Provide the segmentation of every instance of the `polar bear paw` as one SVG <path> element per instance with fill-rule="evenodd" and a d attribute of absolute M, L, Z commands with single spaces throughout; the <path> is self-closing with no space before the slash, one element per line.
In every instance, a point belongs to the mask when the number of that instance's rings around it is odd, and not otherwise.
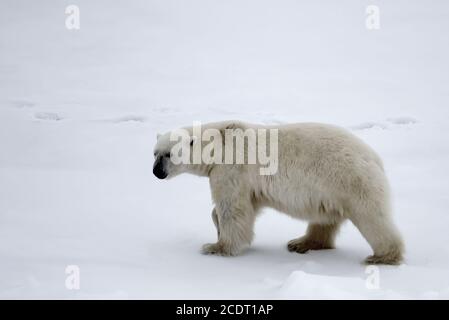
<path fill-rule="evenodd" d="M 231 251 L 228 247 L 223 245 L 219 243 L 210 243 L 202 246 L 202 253 L 204 254 L 211 255 L 228 256 L 232 256 L 237 255 Z"/>
<path fill-rule="evenodd" d="M 369 265 L 372 264 L 379 264 L 396 265 L 400 265 L 403 260 L 402 255 L 398 254 L 399 255 L 386 254 L 388 255 L 379 256 L 373 255 L 369 256 L 365 259 L 364 263 Z"/>
<path fill-rule="evenodd" d="M 312 250 L 333 249 L 335 247 L 332 246 L 318 241 L 305 238 L 297 238 L 299 239 L 294 239 L 288 242 L 287 247 L 290 252 L 296 252 L 302 254 L 303 254 L 310 250 Z"/>

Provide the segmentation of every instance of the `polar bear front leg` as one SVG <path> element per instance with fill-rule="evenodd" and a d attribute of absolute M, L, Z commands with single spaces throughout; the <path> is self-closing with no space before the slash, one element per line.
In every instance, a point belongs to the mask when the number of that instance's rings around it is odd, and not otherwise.
<path fill-rule="evenodd" d="M 227 256 L 231 256 L 238 255 L 245 247 L 249 246 L 253 238 L 253 230 L 255 219 L 255 212 L 252 201 L 251 194 L 251 189 L 245 176 L 246 172 L 242 166 L 216 166 L 209 174 L 212 197 L 215 204 L 215 208 L 212 214 L 214 222 L 218 230 L 218 242 L 204 245 L 202 249 L 203 253 Z"/>
<path fill-rule="evenodd" d="M 251 202 L 248 197 L 242 197 L 242 193 L 238 192 L 234 192 L 235 197 L 225 198 L 218 202 L 212 214 L 216 226 L 218 231 L 218 242 L 210 244 L 205 244 L 202 249 L 203 253 L 208 254 L 212 254 L 226 256 L 234 256 L 239 254 L 244 248 L 249 246 L 253 237 L 253 228 L 255 219 L 254 210 Z"/>
<path fill-rule="evenodd" d="M 219 225 L 218 216 L 216 212 L 216 211 L 215 207 L 212 211 L 212 215 L 211 213 L 212 219 L 217 230 L 217 238 L 219 238 L 220 234 Z"/>

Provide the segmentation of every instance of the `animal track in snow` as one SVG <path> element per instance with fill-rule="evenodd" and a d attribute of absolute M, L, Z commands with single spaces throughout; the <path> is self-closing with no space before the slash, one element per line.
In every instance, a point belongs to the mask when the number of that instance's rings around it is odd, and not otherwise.
<path fill-rule="evenodd" d="M 382 123 L 376 122 L 366 122 L 358 125 L 352 126 L 351 129 L 356 130 L 363 130 L 377 128 L 383 129 L 387 129 L 388 126 Z"/>
<path fill-rule="evenodd" d="M 52 121 L 59 121 L 63 119 L 63 118 L 58 115 L 57 113 L 45 112 L 39 112 L 34 114 L 34 118 L 39 120 Z"/>
<path fill-rule="evenodd" d="M 417 123 L 417 120 L 413 118 L 409 117 L 398 117 L 394 118 L 388 118 L 385 120 L 389 123 L 375 122 L 369 122 L 361 123 L 361 124 L 350 127 L 353 130 L 363 130 L 379 128 L 382 129 L 390 129 L 396 126 L 412 125 Z"/>
<path fill-rule="evenodd" d="M 417 120 L 413 118 L 409 117 L 398 117 L 396 118 L 388 118 L 387 121 L 394 124 L 399 125 L 404 125 L 413 124 L 417 123 Z"/>
<path fill-rule="evenodd" d="M 142 123 L 146 121 L 146 118 L 142 116 L 130 115 L 126 115 L 128 116 L 123 116 L 112 120 L 112 122 L 116 123 L 131 122 L 140 122 Z"/>

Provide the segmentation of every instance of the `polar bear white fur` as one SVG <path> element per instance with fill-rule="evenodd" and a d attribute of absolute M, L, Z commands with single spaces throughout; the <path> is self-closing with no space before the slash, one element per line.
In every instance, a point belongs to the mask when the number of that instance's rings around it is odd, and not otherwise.
<path fill-rule="evenodd" d="M 350 220 L 358 229 L 371 246 L 374 253 L 365 260 L 366 263 L 398 264 L 403 260 L 403 243 L 391 217 L 389 187 L 381 159 L 372 149 L 359 139 L 344 129 L 331 125 L 312 123 L 303 123 L 273 126 L 256 125 L 237 121 L 225 121 L 203 125 L 201 129 L 214 128 L 224 134 L 224 129 L 278 129 L 278 171 L 272 175 L 260 175 L 258 164 L 175 164 L 170 160 L 172 149 L 176 141 L 171 141 L 170 132 L 159 136 L 154 150 L 155 154 L 154 173 L 158 178 L 169 178 L 185 172 L 209 177 L 212 196 L 215 206 L 212 212 L 212 217 L 218 232 L 218 242 L 203 246 L 203 253 L 227 256 L 238 254 L 251 243 L 253 236 L 253 227 L 257 215 L 262 207 L 270 207 L 289 215 L 309 222 L 306 235 L 290 241 L 287 246 L 289 251 L 304 253 L 308 251 L 334 248 L 334 241 L 339 228 L 343 221 Z M 192 137 L 190 144 L 201 143 L 201 137 L 193 136 L 193 127 L 185 127 Z"/>

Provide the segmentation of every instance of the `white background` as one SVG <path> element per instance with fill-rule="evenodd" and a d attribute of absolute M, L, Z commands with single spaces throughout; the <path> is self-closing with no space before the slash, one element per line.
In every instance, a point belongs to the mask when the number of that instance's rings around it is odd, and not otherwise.
<path fill-rule="evenodd" d="M 449 3 L 445 1 L 307 1 L 130 0 L 112 1 L 0 0 L 0 298 L 404 298 L 449 298 L 449 164 L 449 40 Z M 303 234 L 306 224 L 268 209 L 257 221 L 253 246 L 240 257 L 227 258 L 200 255 L 201 244 L 215 241 L 215 229 L 209 216 L 212 206 L 207 179 L 185 176 L 162 182 L 152 175 L 152 150 L 157 134 L 196 121 L 205 121 L 235 119 L 261 123 L 324 122 L 345 126 L 370 144 L 382 156 L 393 189 L 395 218 L 407 245 L 406 263 L 399 267 L 380 266 L 380 288 L 372 291 L 366 287 L 367 274 L 361 262 L 372 250 L 351 223 L 346 224 L 338 237 L 336 250 L 296 254 L 286 251 L 286 242 Z M 81 30 L 67 30 L 65 8 L 72 3 L 80 6 Z M 371 4 L 380 6 L 380 31 L 365 28 L 366 7 Z M 79 265 L 81 290 L 68 290 L 65 285 L 67 265 Z"/>

